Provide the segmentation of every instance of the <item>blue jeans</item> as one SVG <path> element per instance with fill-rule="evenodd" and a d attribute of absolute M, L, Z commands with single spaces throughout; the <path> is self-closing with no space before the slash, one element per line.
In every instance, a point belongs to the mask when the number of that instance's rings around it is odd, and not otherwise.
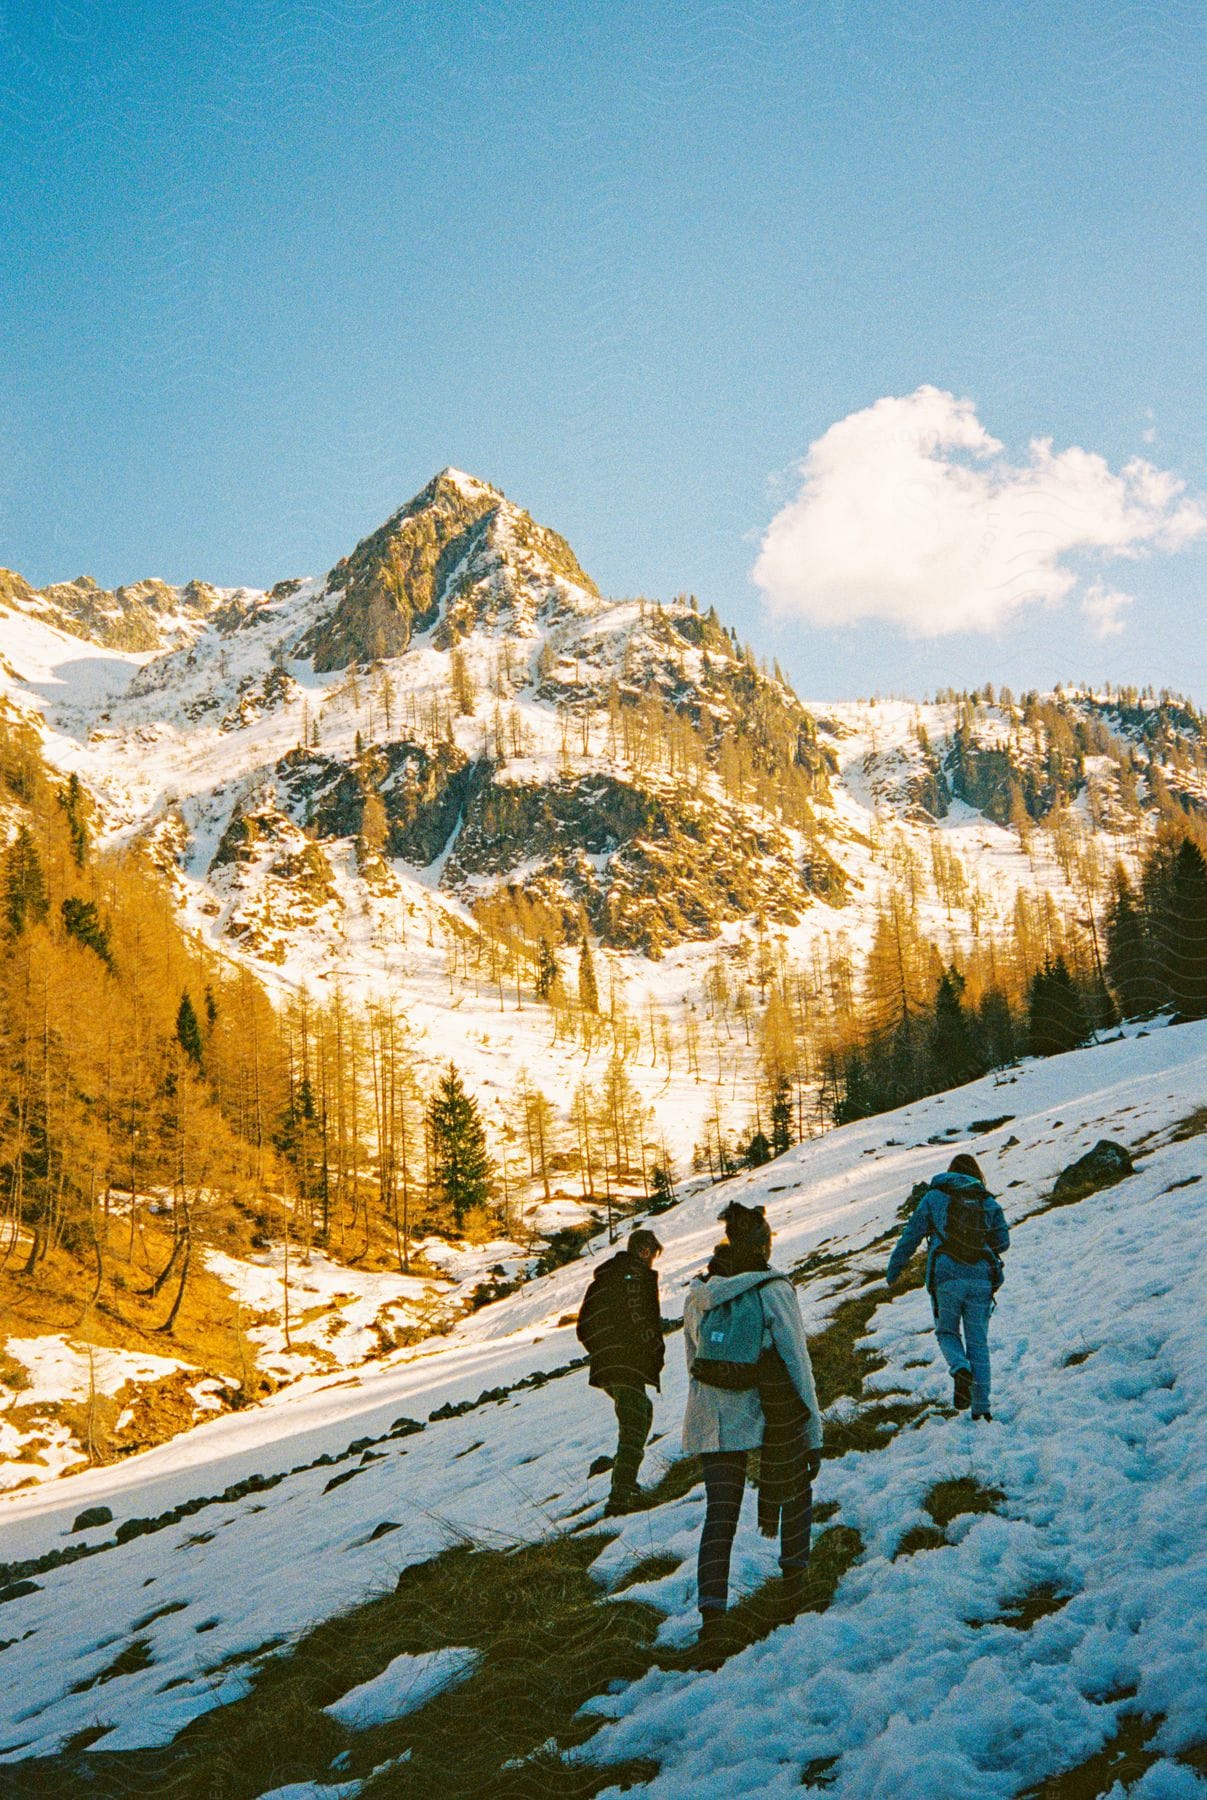
<path fill-rule="evenodd" d="M 974 1416 L 988 1412 L 990 1407 L 990 1361 L 988 1341 L 988 1326 L 993 1304 L 993 1293 L 988 1269 L 978 1265 L 954 1274 L 945 1272 L 959 1267 L 946 1258 L 940 1261 L 936 1271 L 934 1301 L 937 1340 L 951 1373 L 970 1370 L 972 1375 L 971 1405 Z"/>
<path fill-rule="evenodd" d="M 704 1453 L 701 1458 L 706 1494 L 706 1516 L 700 1541 L 698 1565 L 698 1604 L 701 1612 L 726 1609 L 730 1561 L 745 1486 L 747 1457 L 746 1451 Z M 781 1510 L 781 1544 L 780 1565 L 784 1573 L 805 1568 L 809 1562 L 812 1521 L 812 1489 L 802 1468 L 800 1489 Z"/>

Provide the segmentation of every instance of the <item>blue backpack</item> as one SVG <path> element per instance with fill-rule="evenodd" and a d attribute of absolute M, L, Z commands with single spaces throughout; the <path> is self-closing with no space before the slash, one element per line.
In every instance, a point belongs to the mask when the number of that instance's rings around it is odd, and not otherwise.
<path fill-rule="evenodd" d="M 730 1299 L 719 1303 L 703 1316 L 697 1349 L 689 1374 L 703 1384 L 731 1391 L 749 1390 L 758 1386 L 765 1319 L 760 1290 L 771 1282 L 789 1279 L 784 1275 L 772 1274 Z"/>

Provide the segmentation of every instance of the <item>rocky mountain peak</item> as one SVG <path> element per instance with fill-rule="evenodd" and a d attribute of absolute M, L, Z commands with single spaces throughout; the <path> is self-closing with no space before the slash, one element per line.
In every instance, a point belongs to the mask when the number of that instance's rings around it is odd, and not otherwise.
<path fill-rule="evenodd" d="M 326 586 L 337 605 L 305 645 L 319 673 L 398 655 L 407 649 L 415 635 L 439 625 L 441 642 L 452 642 L 479 623 L 502 624 L 522 633 L 529 631 L 537 614 L 561 608 L 572 612 L 598 598 L 598 591 L 563 538 L 508 501 L 499 489 L 448 466 L 329 572 Z"/>

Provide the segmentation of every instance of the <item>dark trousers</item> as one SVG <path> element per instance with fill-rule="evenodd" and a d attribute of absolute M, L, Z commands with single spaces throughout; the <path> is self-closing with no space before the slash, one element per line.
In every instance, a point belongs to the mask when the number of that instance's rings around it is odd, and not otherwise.
<path fill-rule="evenodd" d="M 643 1385 L 615 1383 L 605 1389 L 614 1404 L 618 1426 L 618 1444 L 613 1466 L 611 1487 L 613 1495 L 628 1497 L 636 1493 L 640 1466 L 653 1420 L 653 1402 Z"/>
<path fill-rule="evenodd" d="M 730 1562 L 746 1480 L 747 1452 L 707 1452 L 700 1457 L 706 1490 L 706 1516 L 700 1541 L 698 1567 L 698 1603 L 701 1611 L 726 1608 Z M 809 1562 L 812 1521 L 812 1489 L 802 1468 L 799 1488 L 783 1506 L 780 1514 L 781 1568 L 785 1573 L 805 1568 Z"/>

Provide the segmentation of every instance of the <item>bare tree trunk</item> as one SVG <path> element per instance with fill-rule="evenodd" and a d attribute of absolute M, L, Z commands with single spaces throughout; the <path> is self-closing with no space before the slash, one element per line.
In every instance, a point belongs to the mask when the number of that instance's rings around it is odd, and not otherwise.
<path fill-rule="evenodd" d="M 184 1254 L 179 1283 L 171 1309 L 165 1322 L 159 1329 L 163 1334 L 171 1334 L 184 1296 L 191 1263 L 191 1225 L 186 1215 L 184 1235 L 182 1241 L 184 1245 Z"/>

